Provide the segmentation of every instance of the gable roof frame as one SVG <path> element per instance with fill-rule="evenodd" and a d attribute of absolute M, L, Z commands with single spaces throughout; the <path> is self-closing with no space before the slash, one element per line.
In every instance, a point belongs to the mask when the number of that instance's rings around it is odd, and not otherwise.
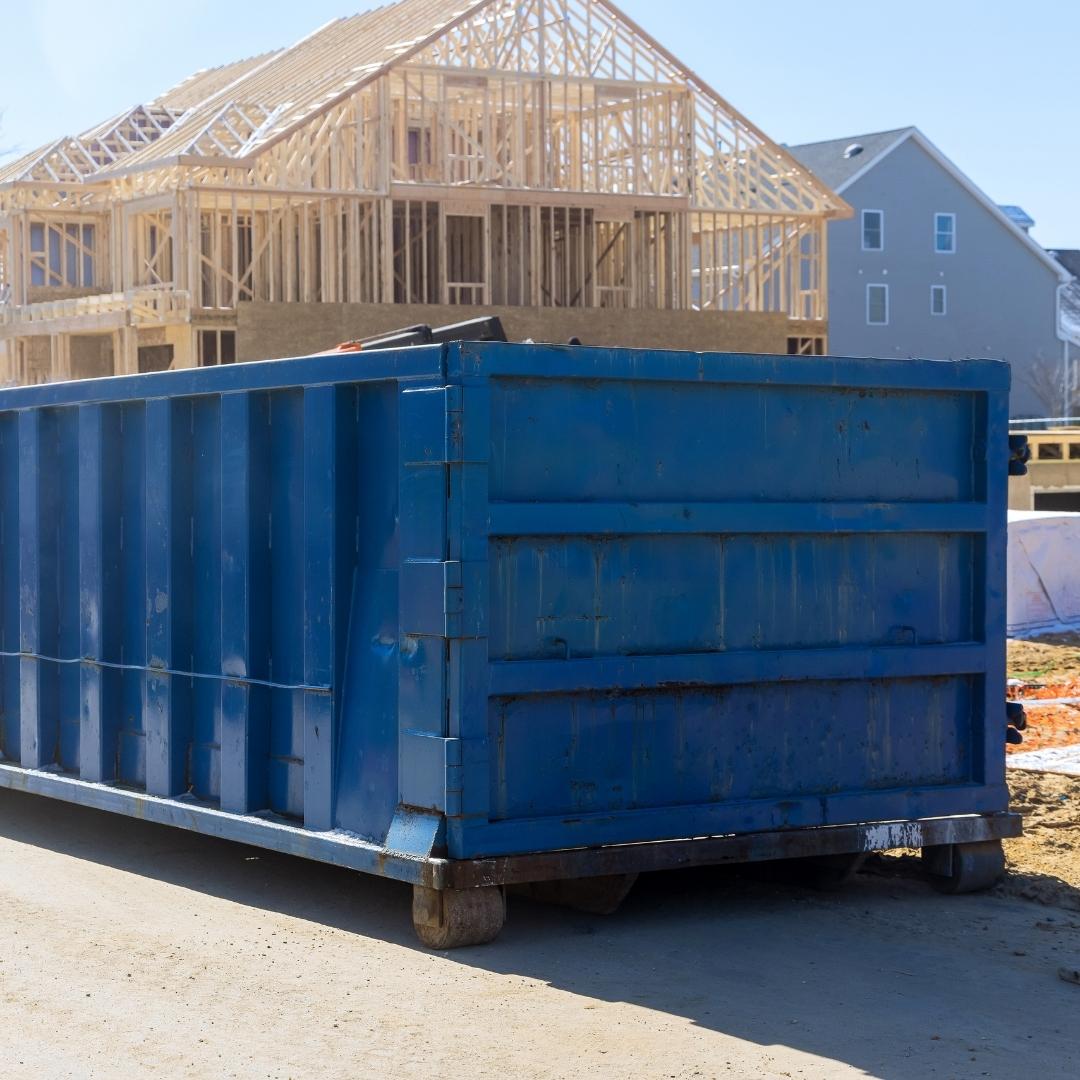
<path fill-rule="evenodd" d="M 406 62 L 432 44 L 445 34 L 501 0 L 475 0 L 445 22 L 437 25 L 428 33 L 413 41 L 400 43 L 404 49 L 368 71 L 354 83 L 323 101 L 314 109 L 258 146 L 258 153 L 265 152 L 289 137 L 302 127 L 323 116 L 390 71 L 395 67 Z M 244 161 L 244 165 L 250 165 L 255 154 L 251 153 Z"/>
<path fill-rule="evenodd" d="M 391 43 L 383 47 L 393 53 L 379 62 L 353 69 L 358 77 L 348 80 L 346 85 L 322 98 L 316 105 L 286 120 L 277 132 L 269 121 L 259 129 L 260 138 L 250 137 L 233 155 L 199 154 L 186 149 L 154 158 L 140 153 L 134 161 L 122 161 L 100 174 L 102 179 L 113 179 L 150 169 L 183 166 L 210 168 L 252 168 L 257 158 L 340 105 L 378 79 L 421 54 L 447 34 L 506 0 L 475 0 L 453 11 L 461 0 L 442 0 L 442 10 L 451 12 L 416 39 Z M 686 83 L 691 91 L 705 99 L 736 127 L 744 130 L 765 152 L 776 179 L 793 189 L 796 184 L 821 207 L 821 212 L 831 218 L 851 216 L 853 210 L 803 164 L 773 140 L 633 20 L 623 13 L 612 0 L 589 0 L 670 66 Z M 198 111 L 208 110 L 203 122 L 211 126 L 222 108 L 227 107 L 228 99 L 244 92 L 244 84 L 340 21 L 333 20 L 285 50 L 267 55 L 263 61 L 203 101 Z M 437 18 L 440 0 L 433 1 Z"/>
<path fill-rule="evenodd" d="M 256 150 L 249 151 L 243 158 L 209 158 L 201 155 L 179 154 L 159 160 L 128 165 L 108 173 L 108 178 L 118 178 L 136 171 L 180 165 L 193 165 L 209 167 L 246 168 L 253 166 L 255 158 L 288 138 L 301 128 L 329 112 L 387 73 L 399 63 L 403 63 L 436 41 L 444 34 L 499 0 L 476 0 L 420 38 L 407 43 L 407 48 L 365 71 L 361 77 L 352 82 L 345 88 L 321 101 L 319 105 L 261 143 Z M 340 20 L 331 20 L 289 47 L 271 55 L 253 71 L 247 72 L 211 97 L 203 106 L 242 85 L 245 80 L 267 68 L 287 54 L 292 53 Z"/>
<path fill-rule="evenodd" d="M 773 154 L 821 198 L 826 205 L 833 204 L 826 216 L 845 218 L 853 216 L 854 211 L 840 196 L 839 189 L 831 189 L 822 182 L 784 147 L 774 141 L 699 76 L 620 9 L 610 0 L 592 0 L 599 6 L 605 8 L 612 17 L 622 22 L 677 70 L 691 86 L 756 136 Z"/>

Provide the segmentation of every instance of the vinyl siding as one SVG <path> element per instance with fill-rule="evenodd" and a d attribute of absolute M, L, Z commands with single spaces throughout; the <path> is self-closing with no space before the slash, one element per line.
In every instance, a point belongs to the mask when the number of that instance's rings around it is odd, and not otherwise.
<path fill-rule="evenodd" d="M 1045 415 L 1051 403 L 1056 416 L 1061 404 L 1042 401 L 1032 389 L 1036 364 L 1061 363 L 1062 346 L 1056 332 L 1056 275 L 999 220 L 910 138 L 842 193 L 856 210 L 855 218 L 830 225 L 830 351 L 839 355 L 957 359 L 976 357 L 1003 359 L 1013 364 L 1013 416 Z M 862 251 L 861 209 L 884 210 L 885 251 Z M 889 325 L 867 325 L 866 284 L 889 283 Z M 938 255 L 934 249 L 935 213 L 956 213 L 956 252 Z M 947 315 L 931 314 L 930 291 L 933 284 L 947 287 Z"/>

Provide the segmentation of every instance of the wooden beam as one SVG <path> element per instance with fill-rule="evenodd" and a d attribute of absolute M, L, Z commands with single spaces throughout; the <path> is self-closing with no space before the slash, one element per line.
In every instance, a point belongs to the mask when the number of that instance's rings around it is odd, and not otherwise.
<path fill-rule="evenodd" d="M 391 7 L 331 24 L 283 53 L 237 69 L 236 79 L 206 83 L 206 96 L 172 112 L 133 111 L 112 124 L 47 147 L 40 181 L 0 183 L 0 285 L 10 284 L 10 302 L 0 317 L 0 341 L 58 334 L 52 368 L 63 371 L 66 333 L 116 332 L 118 358 L 131 370 L 136 326 L 185 324 L 196 310 L 209 326 L 234 327 L 239 302 L 394 302 L 642 307 L 781 313 L 826 324 L 826 222 L 847 207 L 608 0 L 431 1 L 431 26 L 408 25 L 409 8 Z M 127 306 L 34 304 L 87 289 L 159 289 L 177 303 L 142 300 Z M 8 367 L 30 356 L 13 344 Z"/>

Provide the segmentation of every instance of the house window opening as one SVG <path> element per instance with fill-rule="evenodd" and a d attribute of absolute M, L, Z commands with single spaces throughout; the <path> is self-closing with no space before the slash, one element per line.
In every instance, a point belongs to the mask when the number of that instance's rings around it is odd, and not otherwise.
<path fill-rule="evenodd" d="M 884 251 L 884 213 L 879 210 L 863 210 L 862 215 L 862 251 Z"/>
<path fill-rule="evenodd" d="M 42 222 L 30 223 L 30 283 L 32 287 L 71 288 L 89 288 L 95 285 L 95 261 L 96 227 L 91 224 Z"/>
<path fill-rule="evenodd" d="M 236 363 L 236 332 L 232 330 L 201 330 L 199 334 L 199 366 L 215 366 Z"/>
<path fill-rule="evenodd" d="M 889 319 L 889 295 L 888 286 L 883 284 L 872 284 L 867 286 L 867 325 L 888 325 Z"/>
<path fill-rule="evenodd" d="M 956 252 L 956 215 L 952 213 L 937 213 L 935 217 L 935 251 L 940 254 L 951 254 Z"/>

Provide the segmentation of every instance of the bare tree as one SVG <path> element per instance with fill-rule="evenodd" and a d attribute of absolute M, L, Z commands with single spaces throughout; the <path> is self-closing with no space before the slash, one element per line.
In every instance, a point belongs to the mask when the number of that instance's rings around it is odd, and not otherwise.
<path fill-rule="evenodd" d="M 1014 377 L 1031 391 L 1042 407 L 1046 417 L 1073 416 L 1080 410 L 1080 391 L 1072 378 L 1066 397 L 1066 382 L 1067 374 L 1061 358 L 1050 358 L 1040 356 L 1021 366 L 1014 368 Z"/>

